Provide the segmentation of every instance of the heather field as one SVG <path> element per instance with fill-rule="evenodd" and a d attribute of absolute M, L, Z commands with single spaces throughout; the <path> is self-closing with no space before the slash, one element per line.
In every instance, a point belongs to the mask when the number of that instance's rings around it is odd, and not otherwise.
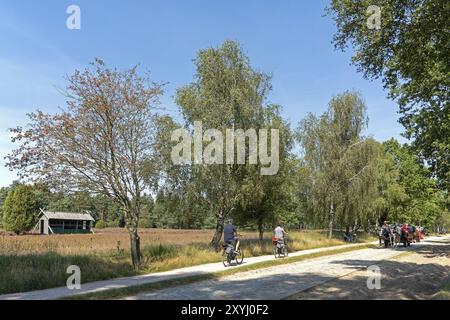
<path fill-rule="evenodd" d="M 208 244 L 213 234 L 212 230 L 141 229 L 140 233 L 143 258 L 143 264 L 139 270 L 135 270 L 132 266 L 129 259 L 129 238 L 125 229 L 113 228 L 99 230 L 90 235 L 54 235 L 48 236 L 32 235 L 16 236 L 0 230 L 0 293 L 18 292 L 60 286 L 64 286 L 67 278 L 66 270 L 69 265 L 76 265 L 80 267 L 82 274 L 82 282 L 86 282 L 160 271 L 164 271 L 182 267 L 220 261 L 221 255 L 209 249 Z M 336 239 L 327 239 L 325 231 L 308 230 L 291 232 L 289 238 L 289 248 L 293 251 L 343 244 L 340 239 L 341 233 L 336 232 Z M 272 249 L 270 240 L 271 232 L 266 233 L 264 242 L 260 243 L 257 232 L 241 232 L 243 236 L 242 246 L 247 257 L 270 254 Z M 373 238 L 361 235 L 359 241 L 367 241 Z"/>

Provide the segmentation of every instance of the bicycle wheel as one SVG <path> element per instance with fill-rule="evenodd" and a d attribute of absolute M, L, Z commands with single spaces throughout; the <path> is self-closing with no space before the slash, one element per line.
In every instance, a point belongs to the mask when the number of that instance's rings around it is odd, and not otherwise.
<path fill-rule="evenodd" d="M 287 246 L 284 246 L 283 251 L 283 253 L 284 257 L 288 257 L 288 250 Z"/>
<path fill-rule="evenodd" d="M 222 260 L 224 267 L 228 267 L 232 264 L 231 263 L 230 255 L 225 252 L 224 252 L 222 256 Z"/>
<path fill-rule="evenodd" d="M 243 263 L 244 255 L 243 251 L 242 249 L 238 249 L 236 254 L 235 255 L 235 260 L 237 265 L 239 265 Z"/>

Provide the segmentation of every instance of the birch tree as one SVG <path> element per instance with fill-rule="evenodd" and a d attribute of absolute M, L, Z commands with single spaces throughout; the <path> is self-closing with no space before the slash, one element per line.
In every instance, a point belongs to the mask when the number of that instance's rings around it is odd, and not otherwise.
<path fill-rule="evenodd" d="M 297 137 L 301 145 L 305 163 L 310 173 L 310 184 L 313 191 L 310 201 L 314 201 L 315 213 L 319 215 L 318 220 L 327 221 L 329 232 L 329 237 L 332 237 L 333 228 L 337 220 L 342 219 L 344 214 L 356 214 L 356 202 L 364 198 L 364 187 L 370 187 L 373 173 L 374 157 L 373 143 L 362 137 L 362 131 L 366 128 L 368 121 L 366 113 L 366 106 L 360 95 L 354 92 L 346 92 L 331 99 L 327 112 L 319 117 L 310 113 L 300 124 L 297 133 Z"/>

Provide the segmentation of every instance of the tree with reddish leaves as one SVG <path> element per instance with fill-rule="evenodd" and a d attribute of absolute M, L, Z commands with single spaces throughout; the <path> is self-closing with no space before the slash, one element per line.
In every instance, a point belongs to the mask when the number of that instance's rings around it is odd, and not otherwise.
<path fill-rule="evenodd" d="M 155 156 L 155 110 L 162 92 L 162 85 L 150 81 L 147 76 L 141 78 L 136 67 L 123 71 L 108 68 L 102 61 L 97 59 L 91 66 L 83 71 L 77 71 L 67 79 L 67 106 L 59 114 L 48 114 L 38 111 L 28 115 L 30 120 L 27 128 L 18 127 L 11 130 L 13 136 L 12 141 L 20 145 L 6 157 L 8 167 L 12 170 L 16 170 L 23 180 L 46 183 L 52 189 L 66 192 L 85 191 L 95 194 L 102 194 L 112 198 L 120 206 L 130 236 L 132 261 L 134 268 L 139 266 L 141 257 L 138 224 L 141 201 L 144 191 L 154 180 L 158 173 L 151 159 Z"/>

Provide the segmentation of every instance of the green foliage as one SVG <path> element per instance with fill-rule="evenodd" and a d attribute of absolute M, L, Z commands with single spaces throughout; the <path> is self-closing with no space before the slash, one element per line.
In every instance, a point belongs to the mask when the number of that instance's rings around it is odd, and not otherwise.
<path fill-rule="evenodd" d="M 0 190 L 0 227 L 2 226 L 3 212 L 3 205 L 9 192 L 9 188 L 5 187 L 2 187 Z"/>
<path fill-rule="evenodd" d="M 159 245 L 145 246 L 142 252 L 144 256 L 148 257 L 152 261 L 163 261 L 163 260 L 175 257 L 180 252 L 181 248 L 177 246 L 173 245 L 167 245 L 157 244 Z"/>
<path fill-rule="evenodd" d="M 442 188 L 448 190 L 450 183 L 450 100 L 449 92 L 450 83 L 448 58 L 450 54 L 448 23 L 450 16 L 450 3 L 446 0 L 423 0 L 413 1 L 391 0 L 376 0 L 351 1 L 332 0 L 328 12 L 333 15 L 337 28 L 334 40 L 336 47 L 344 50 L 349 43 L 355 52 L 352 61 L 367 78 L 381 78 L 391 98 L 396 99 L 400 105 L 401 123 L 406 127 L 406 136 L 414 139 L 412 146 L 417 153 L 427 160 L 433 174 L 439 178 L 438 183 Z M 367 8 L 371 5 L 377 5 L 381 8 L 380 30 L 368 29 L 367 24 Z"/>
<path fill-rule="evenodd" d="M 319 117 L 310 114 L 301 122 L 297 132 L 297 137 L 303 149 L 305 165 L 309 174 L 309 196 L 307 200 L 311 202 L 310 208 L 315 221 L 327 222 L 331 238 L 334 224 L 339 221 L 348 225 L 356 225 L 362 221 L 367 221 L 367 215 L 366 206 L 374 196 L 375 181 L 377 173 L 377 159 L 380 153 L 380 149 L 375 141 L 362 137 L 361 133 L 367 126 L 366 106 L 359 94 L 352 92 L 347 92 L 333 98 L 330 102 L 328 111 Z"/>
<path fill-rule="evenodd" d="M 253 122 L 254 127 L 259 128 L 267 128 L 278 129 L 280 133 L 279 154 L 279 168 L 277 174 L 273 175 L 261 175 L 260 170 L 260 164 L 253 166 L 246 166 L 243 174 L 243 178 L 239 185 L 239 191 L 234 208 L 233 216 L 241 223 L 253 223 L 259 228 L 261 238 L 264 231 L 268 226 L 272 227 L 276 222 L 282 218 L 286 218 L 286 214 L 291 208 L 290 179 L 293 167 L 293 163 L 289 153 L 292 146 L 292 133 L 290 127 L 281 117 L 279 107 L 272 106 L 264 109 L 264 116 Z"/>
<path fill-rule="evenodd" d="M 420 161 L 408 145 L 401 145 L 393 139 L 383 143 L 387 153 L 392 159 L 392 163 L 393 169 L 396 173 L 385 196 L 386 201 L 390 204 L 391 218 L 396 221 L 427 225 L 428 226 L 432 225 L 441 214 L 446 211 L 445 204 L 445 197 L 446 193 L 437 188 L 435 179 L 430 178 L 429 169 L 421 165 Z"/>
<path fill-rule="evenodd" d="M 176 100 L 185 121 L 185 127 L 192 129 L 195 121 L 202 121 L 205 129 L 212 128 L 221 131 L 224 137 L 226 129 L 258 129 L 267 126 L 271 123 L 278 123 L 278 127 L 284 126 L 278 114 L 279 106 L 267 104 L 267 95 L 271 89 L 270 76 L 257 71 L 253 68 L 239 43 L 232 41 L 225 41 L 220 47 L 200 50 L 195 61 L 196 73 L 194 82 L 177 90 Z M 217 247 L 220 239 L 224 219 L 228 216 L 237 208 L 240 194 L 251 190 L 246 184 L 254 184 L 256 180 L 255 169 L 244 165 L 228 164 L 224 165 L 195 166 L 189 169 L 183 168 L 173 180 L 177 187 L 181 187 L 180 196 L 192 198 L 203 207 L 208 209 L 203 212 L 213 212 L 216 217 L 216 233 L 211 242 L 213 246 Z M 259 183 L 259 207 L 261 207 L 265 190 Z M 265 210 L 264 216 L 270 211 Z M 254 208 L 248 211 L 256 212 Z"/>
<path fill-rule="evenodd" d="M 76 192 L 72 193 L 58 192 L 51 194 L 49 204 L 45 209 L 52 211 L 75 212 L 85 212 L 89 211 L 93 217 L 97 220 L 112 221 L 121 218 L 121 212 L 119 207 L 113 199 L 100 195 L 92 195 L 86 192 Z"/>
<path fill-rule="evenodd" d="M 17 181 L 13 181 L 11 185 L 7 187 L 4 187 L 0 188 L 0 228 L 2 225 L 3 209 L 3 205 L 8 195 L 8 193 L 18 185 L 21 184 Z"/>
<path fill-rule="evenodd" d="M 150 224 L 149 220 L 144 218 L 140 218 L 138 224 L 139 228 L 150 228 Z"/>
<path fill-rule="evenodd" d="M 137 267 L 140 262 L 138 226 L 142 198 L 152 179 L 158 176 L 157 170 L 151 171 L 154 177 L 150 176 L 149 165 L 155 152 L 154 130 L 155 110 L 162 92 L 162 85 L 151 81 L 147 75 L 142 76 L 136 67 L 124 70 L 109 67 L 100 59 L 96 59 L 90 66 L 81 71 L 77 70 L 67 78 L 66 105 L 59 114 L 50 114 L 39 111 L 28 114 L 29 122 L 26 127 L 18 127 L 10 129 L 13 134 L 12 141 L 20 144 L 5 157 L 9 168 L 17 171 L 18 177 L 37 182 L 48 183 L 54 189 L 65 192 L 75 192 L 84 191 L 90 194 L 100 194 L 113 200 L 120 208 L 130 234 L 132 264 Z"/>
<path fill-rule="evenodd" d="M 357 92 L 344 92 L 331 100 L 327 111 L 321 115 L 308 114 L 300 123 L 295 136 L 301 147 L 300 157 L 292 154 L 294 136 L 288 122 L 282 118 L 281 106 L 269 103 L 268 96 L 272 88 L 270 75 L 255 70 L 240 44 L 234 41 L 226 41 L 220 46 L 199 51 L 195 60 L 196 73 L 191 83 L 178 89 L 175 98 L 184 122 L 179 124 L 169 116 L 154 116 L 147 107 L 155 102 L 162 90 L 159 84 L 144 89 L 144 80 L 137 76 L 135 68 L 122 73 L 107 68 L 98 60 L 97 71 L 76 72 L 70 81 L 79 101 L 70 101 L 68 110 L 81 116 L 72 119 L 38 113 L 31 115 L 33 131 L 12 130 L 23 145 L 9 156 L 9 166 L 19 170 L 26 178 L 33 174 L 37 180 L 56 182 L 59 192 L 51 191 L 43 185 L 0 188 L 0 223 L 14 225 L 15 232 L 25 232 L 34 222 L 31 213 L 38 205 L 54 211 L 90 212 L 98 222 L 96 228 L 124 227 L 126 215 L 132 213 L 132 228 L 216 228 L 211 244 L 218 246 L 225 218 L 232 216 L 240 226 L 259 229 L 260 235 L 279 220 L 289 227 L 329 228 L 331 237 L 333 228 L 347 226 L 368 228 L 384 220 L 447 226 L 450 220 L 448 190 L 449 154 L 448 66 L 443 62 L 449 48 L 441 48 L 442 35 L 432 28 L 440 28 L 446 11 L 434 12 L 439 8 L 449 8 L 441 0 L 421 0 L 414 2 L 401 2 L 397 0 L 379 0 L 375 3 L 382 6 L 381 31 L 368 30 L 366 26 L 366 7 L 373 3 L 368 1 L 332 0 L 329 12 L 334 12 L 338 29 L 335 44 L 342 49 L 350 40 L 357 50 L 353 62 L 370 78 L 381 76 L 392 97 L 399 100 L 408 136 L 416 138 L 412 146 L 401 146 L 395 139 L 381 144 L 363 135 L 368 123 L 365 101 Z M 218 129 L 225 138 L 225 129 L 280 129 L 279 170 L 275 176 L 261 176 L 261 165 L 242 164 L 206 165 L 173 165 L 171 157 L 173 130 L 183 127 L 192 132 L 195 121 L 202 121 L 204 129 Z M 114 93 L 128 101 L 127 87 L 136 89 L 131 92 L 139 106 L 132 107 L 127 103 L 115 104 L 117 97 L 103 96 L 102 92 Z M 38 157 L 49 145 L 53 146 L 50 153 L 62 147 L 74 162 L 55 157 Z M 139 165 L 132 165 L 122 154 L 139 154 Z M 84 133 L 83 139 L 90 148 L 79 148 L 79 132 Z M 116 124 L 101 120 L 120 110 L 114 117 Z M 165 251 L 158 247 L 150 256 L 165 256 Z M 137 119 L 138 131 L 147 134 L 135 135 L 136 130 L 129 130 Z M 84 172 L 96 172 L 98 176 L 89 180 Z M 430 23 L 431 13 L 437 13 L 434 24 Z M 99 131 L 108 139 L 98 142 Z M 79 171 L 79 175 L 67 177 L 66 173 Z M 250 146 L 247 139 L 245 143 L 247 157 Z M 149 189 L 155 193 L 155 198 L 145 193 Z M 105 105 L 89 101 L 110 101 Z M 135 152 L 139 144 L 145 152 Z M 44 161 L 33 167 L 34 161 Z M 98 77 L 104 81 L 90 81 Z"/>
<path fill-rule="evenodd" d="M 100 220 L 96 222 L 95 227 L 97 229 L 103 229 L 107 227 L 107 223 L 105 221 L 101 220 Z"/>
<path fill-rule="evenodd" d="M 35 226 L 40 211 L 39 210 L 43 204 L 42 199 L 40 196 L 41 190 L 28 185 L 18 185 L 8 193 L 8 194 L 3 205 L 3 224 L 6 230 L 15 232 L 17 234 L 21 234 L 30 230 Z"/>
<path fill-rule="evenodd" d="M 106 224 L 108 228 L 116 228 L 123 227 L 123 223 L 119 220 L 113 220 L 115 221 L 107 222 Z"/>
<path fill-rule="evenodd" d="M 156 198 L 155 205 L 151 213 L 150 220 L 151 227 L 166 228 L 192 229 L 209 228 L 213 227 L 210 221 L 208 224 L 207 218 L 211 216 L 208 211 L 206 205 L 201 201 L 199 201 L 194 197 L 193 184 L 185 188 L 171 191 L 169 190 L 160 190 Z M 185 191 L 184 197 L 177 192 L 183 190 Z"/>

